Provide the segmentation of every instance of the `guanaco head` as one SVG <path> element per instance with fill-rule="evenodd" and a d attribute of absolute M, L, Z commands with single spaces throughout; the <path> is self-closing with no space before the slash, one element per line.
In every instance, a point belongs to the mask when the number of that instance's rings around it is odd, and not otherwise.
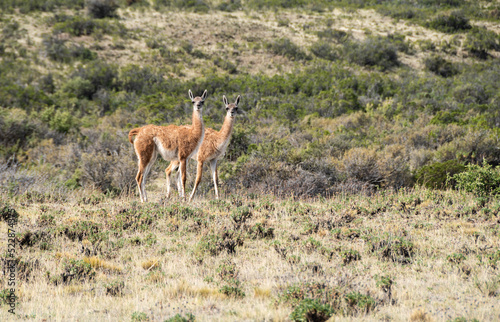
<path fill-rule="evenodd" d="M 227 113 L 228 116 L 233 117 L 237 114 L 239 101 L 240 101 L 240 96 L 239 94 L 234 103 L 229 104 L 227 99 L 225 95 L 223 95 L 223 102 L 224 102 Z"/>
<path fill-rule="evenodd" d="M 201 97 L 194 97 L 190 89 L 189 91 L 189 96 L 193 104 L 193 107 L 196 111 L 200 111 L 202 108 L 205 100 L 207 96 L 207 90 L 204 91 Z"/>

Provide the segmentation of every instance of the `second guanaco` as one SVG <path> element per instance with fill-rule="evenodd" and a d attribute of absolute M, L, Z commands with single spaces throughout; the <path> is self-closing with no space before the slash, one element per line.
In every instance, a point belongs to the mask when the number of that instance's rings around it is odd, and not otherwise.
<path fill-rule="evenodd" d="M 210 162 L 210 166 L 215 190 L 216 199 L 219 199 L 218 184 L 217 161 L 223 158 L 227 149 L 232 133 L 234 125 L 235 117 L 237 113 L 240 100 L 240 96 L 237 97 L 234 103 L 229 104 L 225 95 L 223 95 L 223 100 L 226 110 L 226 114 L 224 122 L 220 131 L 217 131 L 210 128 L 205 128 L 205 136 L 202 144 L 196 155 L 193 154 L 192 158 L 197 160 L 197 172 L 195 184 L 192 192 L 190 196 L 189 201 L 193 199 L 198 186 L 201 181 L 204 162 Z M 179 165 L 179 161 L 172 161 L 166 170 L 167 184 L 170 185 L 169 179 L 171 172 L 177 169 Z M 168 186 L 168 191 L 171 191 Z"/>

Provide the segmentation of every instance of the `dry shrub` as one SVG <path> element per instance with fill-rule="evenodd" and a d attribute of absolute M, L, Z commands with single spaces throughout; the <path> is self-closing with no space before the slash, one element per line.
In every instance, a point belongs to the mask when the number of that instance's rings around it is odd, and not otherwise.
<path fill-rule="evenodd" d="M 48 166 L 28 169 L 22 167 L 17 163 L 10 164 L 8 160 L 6 163 L 0 163 L 0 191 L 14 196 L 19 195 L 24 195 L 29 197 L 26 199 L 32 200 L 35 195 L 39 201 L 44 200 L 65 200 L 68 194 L 68 189 L 63 185 L 61 185 L 58 179 L 60 172 L 56 168 Z"/>
<path fill-rule="evenodd" d="M 500 163 L 500 152 L 497 147 L 497 140 L 489 133 L 485 131 L 476 131 L 472 130 L 460 137 L 456 138 L 450 142 L 440 146 L 436 152 L 436 159 L 442 162 L 455 159 L 466 162 L 475 163 L 480 163 L 484 157 L 488 162 L 496 164 Z"/>
<path fill-rule="evenodd" d="M 377 161 L 377 154 L 375 149 L 361 148 L 353 148 L 346 152 L 342 160 L 342 169 L 347 177 L 374 185 L 380 185 L 383 181 L 383 175 L 381 170 Z"/>
<path fill-rule="evenodd" d="M 252 157 L 249 161 L 244 164 L 239 174 L 229 180 L 228 185 L 243 188 L 249 192 L 260 193 L 272 193 L 278 196 L 282 196 L 311 197 L 319 195 L 328 195 L 334 178 L 324 173 L 308 171 L 297 165 L 292 165 L 282 161 L 276 162 L 271 162 Z"/>
<path fill-rule="evenodd" d="M 83 153 L 81 162 L 82 174 L 82 183 L 84 187 L 96 188 L 104 192 L 116 189 L 124 193 L 129 193 L 134 186 L 134 181 L 136 169 L 136 165 L 131 159 L 127 160 L 125 156 L 114 153 L 104 154 L 96 152 L 92 153 Z"/>
<path fill-rule="evenodd" d="M 429 314 L 420 309 L 418 309 L 412 313 L 409 320 L 412 322 L 428 322 L 433 321 L 433 320 Z"/>
<path fill-rule="evenodd" d="M 433 151 L 429 149 L 423 148 L 419 149 L 414 149 L 409 152 L 409 162 L 410 170 L 413 171 L 420 168 L 426 164 L 432 159 L 433 155 Z"/>
<path fill-rule="evenodd" d="M 408 154 L 404 146 L 397 144 L 385 147 L 383 151 L 379 154 L 380 157 L 378 161 L 379 167 L 383 175 L 386 186 L 397 187 L 397 188 L 411 185 L 412 181 L 412 177 L 409 168 L 409 159 Z"/>
<path fill-rule="evenodd" d="M 444 126 L 436 124 L 431 124 L 426 126 L 420 127 L 417 126 L 415 130 L 410 133 L 407 141 L 405 137 L 400 137 L 400 143 L 416 148 L 426 148 L 435 149 L 444 144 L 451 141 L 456 138 L 461 137 L 465 134 L 464 128 L 458 125 L 454 124 L 449 124 Z"/>
<path fill-rule="evenodd" d="M 136 160 L 132 146 L 128 143 L 125 131 L 117 130 L 113 132 L 99 129 L 88 129 L 83 132 L 91 143 L 87 146 L 82 154 L 80 166 L 81 174 L 81 182 L 84 187 L 96 188 L 104 192 L 109 191 L 117 190 L 123 193 L 129 193 L 135 185 L 135 177 L 137 169 Z"/>

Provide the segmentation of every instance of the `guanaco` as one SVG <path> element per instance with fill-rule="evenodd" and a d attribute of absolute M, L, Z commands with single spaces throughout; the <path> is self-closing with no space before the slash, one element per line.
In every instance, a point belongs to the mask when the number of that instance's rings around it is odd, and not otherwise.
<path fill-rule="evenodd" d="M 235 119 L 238 109 L 238 105 L 240 101 L 240 96 L 237 97 L 234 103 L 229 104 L 225 95 L 223 95 L 223 102 L 227 111 L 224 122 L 220 131 L 216 131 L 210 128 L 205 128 L 205 137 L 198 153 L 192 155 L 192 158 L 197 160 L 197 172 L 195 184 L 192 192 L 190 196 L 189 201 L 193 199 L 198 186 L 201 181 L 204 162 L 210 162 L 210 166 L 215 190 L 216 199 L 219 199 L 218 182 L 217 161 L 223 158 L 229 143 L 233 129 Z M 166 170 L 167 184 L 170 185 L 169 179 L 171 172 L 177 169 L 179 165 L 179 161 L 172 161 Z"/>
<path fill-rule="evenodd" d="M 181 198 L 185 198 L 185 188 L 187 161 L 197 153 L 203 141 L 205 134 L 205 130 L 202 115 L 202 110 L 204 102 L 207 96 L 207 90 L 204 91 L 201 97 L 194 97 L 190 89 L 189 96 L 193 104 L 192 124 L 179 126 L 175 125 L 164 126 L 148 125 L 138 128 L 132 129 L 129 133 L 129 141 L 133 145 L 138 158 L 138 165 L 139 169 L 136 178 L 139 189 L 140 197 L 142 202 L 147 202 L 147 195 L 145 189 L 146 178 L 152 167 L 156 159 L 158 152 L 166 161 L 175 161 L 180 163 L 180 167 L 178 187 Z M 136 136 L 135 140 L 131 139 Z"/>

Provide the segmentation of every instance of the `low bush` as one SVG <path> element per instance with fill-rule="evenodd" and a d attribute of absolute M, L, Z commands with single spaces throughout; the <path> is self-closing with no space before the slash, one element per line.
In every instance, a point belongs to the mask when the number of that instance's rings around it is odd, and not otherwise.
<path fill-rule="evenodd" d="M 294 309 L 294 310 L 290 315 L 290 320 L 300 322 L 312 321 L 321 322 L 326 321 L 334 314 L 334 310 L 331 306 L 327 304 L 323 304 L 317 300 L 306 298 L 299 303 Z"/>
<path fill-rule="evenodd" d="M 0 220 L 2 220 L 5 222 L 9 223 L 9 226 L 14 226 L 18 219 L 19 215 L 17 211 L 9 205 L 8 204 L 0 203 Z"/>
<path fill-rule="evenodd" d="M 350 315 L 363 314 L 367 314 L 375 308 L 376 304 L 375 300 L 369 295 L 365 295 L 358 292 L 352 292 L 345 295 L 344 299 L 347 305 L 347 312 L 344 312 Z"/>
<path fill-rule="evenodd" d="M 174 316 L 170 318 L 168 318 L 163 322 L 192 322 L 196 321 L 196 317 L 191 313 L 188 313 L 184 316 L 180 314 L 177 314 Z"/>
<path fill-rule="evenodd" d="M 309 58 L 305 52 L 301 48 L 295 44 L 288 38 L 281 38 L 273 42 L 266 44 L 266 47 L 273 53 L 277 55 L 281 55 L 293 60 L 304 60 Z"/>
<path fill-rule="evenodd" d="M 339 55 L 336 49 L 326 42 L 325 42 L 320 41 L 315 43 L 311 46 L 310 50 L 316 57 L 324 59 L 333 61 L 339 58 Z"/>
<path fill-rule="evenodd" d="M 216 7 L 217 10 L 228 12 L 233 12 L 241 9 L 242 7 L 242 5 L 241 0 L 229 0 L 227 1 L 223 1 L 219 3 Z"/>
<path fill-rule="evenodd" d="M 415 176 L 416 181 L 420 184 L 432 189 L 443 189 L 447 187 L 452 187 L 456 185 L 456 180 L 450 180 L 449 178 L 457 174 L 462 172 L 466 169 L 464 165 L 460 163 L 456 160 L 449 160 L 444 162 L 436 162 L 422 167 L 416 171 Z"/>
<path fill-rule="evenodd" d="M 61 62 L 68 63 L 74 60 L 89 61 L 93 60 L 97 58 L 97 54 L 86 48 L 82 45 L 78 44 L 70 44 L 67 40 L 62 38 L 57 35 L 53 36 L 49 36 L 45 35 L 42 42 L 44 46 L 46 55 L 51 59 L 55 61 Z"/>
<path fill-rule="evenodd" d="M 79 36 L 90 35 L 98 33 L 111 34 L 115 34 L 125 37 L 128 29 L 122 24 L 115 21 L 95 19 L 93 18 L 81 16 L 64 16 L 56 15 L 54 19 L 56 22 L 53 27 L 52 33 L 56 35 L 62 32 L 68 33 L 71 35 L 79 37 Z"/>
<path fill-rule="evenodd" d="M 410 263 L 414 255 L 416 249 L 413 243 L 407 239 L 403 237 L 392 237 L 384 236 L 374 240 L 370 242 L 371 246 L 371 252 L 378 252 L 380 257 L 383 259 L 388 260 L 402 264 L 406 264 Z"/>
<path fill-rule="evenodd" d="M 500 49 L 500 36 L 496 33 L 485 28 L 475 28 L 470 32 L 468 33 L 465 40 L 463 44 L 464 49 L 472 55 L 481 59 L 485 59 L 489 57 L 488 51 L 492 50 L 499 51 Z"/>
<path fill-rule="evenodd" d="M 455 75 L 458 73 L 458 69 L 450 62 L 439 56 L 435 55 L 424 60 L 424 64 L 427 70 L 432 72 L 437 75 L 444 77 L 450 77 Z"/>
<path fill-rule="evenodd" d="M 338 43 L 343 43 L 347 41 L 350 37 L 350 34 L 347 32 L 342 30 L 332 29 L 329 28 L 324 30 L 317 32 L 318 37 L 323 40 L 329 41 L 330 40 L 334 40 Z"/>
<path fill-rule="evenodd" d="M 359 148 L 353 148 L 345 153 L 342 160 L 343 170 L 347 177 L 374 185 L 380 185 L 383 180 L 383 175 L 377 162 L 378 158 L 375 149 Z"/>
<path fill-rule="evenodd" d="M 351 62 L 363 66 L 371 67 L 376 66 L 384 70 L 400 65 L 397 52 L 397 47 L 386 37 L 370 37 L 365 40 L 360 42 L 351 41 L 344 43 L 343 55 Z"/>
<path fill-rule="evenodd" d="M 154 0 L 154 7 L 158 10 L 162 8 L 170 8 L 186 10 L 190 10 L 196 12 L 208 12 L 210 8 L 209 2 L 202 0 Z"/>
<path fill-rule="evenodd" d="M 462 11 L 458 10 L 452 12 L 449 14 L 440 14 L 427 23 L 428 27 L 433 29 L 447 33 L 454 33 L 463 31 L 468 30 L 472 28 L 468 18 L 466 17 Z"/>
<path fill-rule="evenodd" d="M 99 19 L 106 18 L 113 18 L 117 17 L 117 10 L 119 7 L 117 0 L 85 0 L 85 5 L 87 9 L 87 12 L 91 17 Z"/>
<path fill-rule="evenodd" d="M 453 175 L 452 179 L 456 181 L 456 187 L 461 190 L 471 193 L 479 197 L 490 197 L 500 195 L 500 172 L 498 168 L 494 168 L 483 159 L 483 165 L 481 166 L 477 164 L 467 164 L 465 171 Z"/>

